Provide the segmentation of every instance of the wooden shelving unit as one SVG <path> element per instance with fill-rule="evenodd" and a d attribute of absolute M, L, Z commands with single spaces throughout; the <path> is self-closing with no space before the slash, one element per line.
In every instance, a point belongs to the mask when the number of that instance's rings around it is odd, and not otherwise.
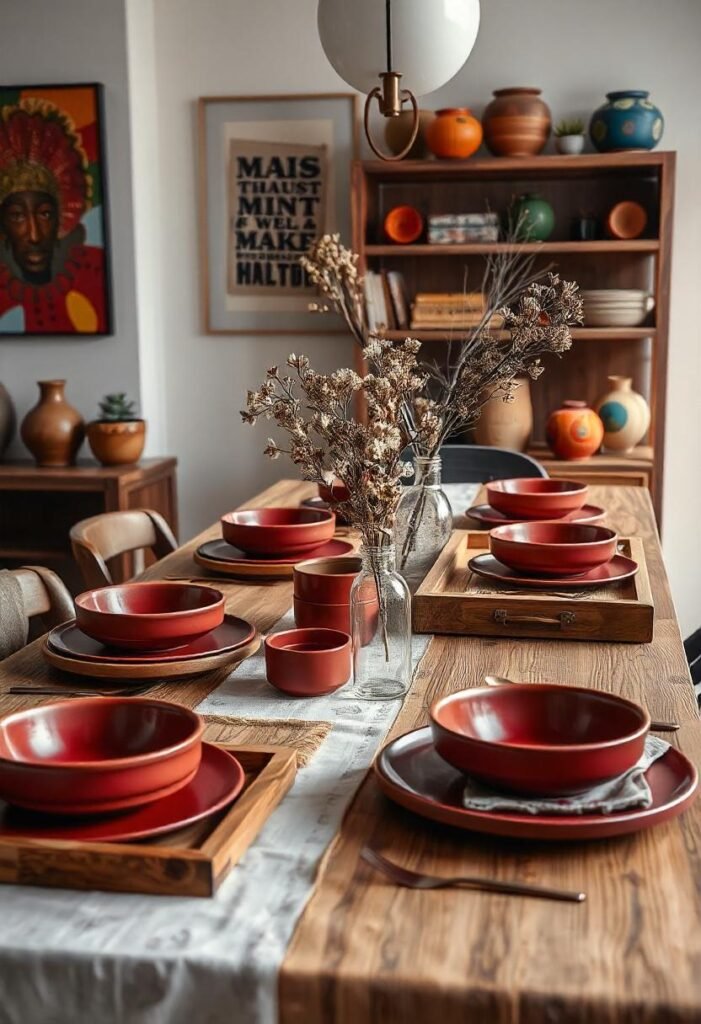
<path fill-rule="evenodd" d="M 551 155 L 527 158 L 495 158 L 460 161 L 359 161 L 354 164 L 352 198 L 353 246 L 360 254 L 362 270 L 401 270 L 411 298 L 417 291 L 458 291 L 480 287 L 485 256 L 510 248 L 506 243 L 459 245 L 389 245 L 381 228 L 388 209 L 406 203 L 427 214 L 507 209 L 512 197 L 525 192 L 538 192 L 553 205 L 557 225 L 546 243 L 522 243 L 515 248 L 536 254 L 537 266 L 550 266 L 587 288 L 615 287 L 648 289 L 655 297 L 655 307 L 644 326 L 628 328 L 581 327 L 573 331 L 574 347 L 561 361 L 549 359 L 544 375 L 532 385 L 534 412 L 533 451 L 552 475 L 584 475 L 593 482 L 637 484 L 650 487 L 659 519 L 663 465 L 675 153 L 654 151 L 574 156 Z M 584 462 L 570 463 L 554 460 L 543 443 L 547 414 L 569 397 L 594 402 L 606 389 L 609 374 L 628 375 L 650 403 L 653 421 L 641 448 L 627 455 L 599 454 Z M 604 223 L 609 208 L 625 198 L 642 203 L 649 215 L 644 237 L 630 241 L 604 239 L 584 242 L 569 239 L 572 218 L 591 213 Z M 464 337 L 465 331 L 387 331 L 388 338 L 399 340 L 410 334 L 426 344 L 434 358 L 439 347 Z"/>

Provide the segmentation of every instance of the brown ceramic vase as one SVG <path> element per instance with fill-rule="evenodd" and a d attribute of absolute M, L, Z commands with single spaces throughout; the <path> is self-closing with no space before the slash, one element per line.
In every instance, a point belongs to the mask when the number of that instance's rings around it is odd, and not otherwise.
<path fill-rule="evenodd" d="M 483 116 L 484 141 L 491 152 L 496 156 L 517 157 L 535 155 L 541 152 L 547 142 L 551 129 L 551 112 L 546 103 L 540 98 L 541 90 L 534 88 L 508 88 L 494 91 L 494 98 L 485 109 Z"/>
<path fill-rule="evenodd" d="M 87 437 L 93 456 L 104 466 L 130 464 L 138 462 L 144 449 L 146 432 L 146 425 L 143 419 L 113 422 L 94 421 L 87 424 Z"/>
<path fill-rule="evenodd" d="M 65 467 L 74 464 L 76 456 L 85 435 L 85 425 L 80 413 L 66 401 L 64 394 L 66 380 L 37 381 L 40 391 L 40 400 L 26 415 L 21 426 L 21 439 L 34 457 L 38 466 L 45 467 Z"/>

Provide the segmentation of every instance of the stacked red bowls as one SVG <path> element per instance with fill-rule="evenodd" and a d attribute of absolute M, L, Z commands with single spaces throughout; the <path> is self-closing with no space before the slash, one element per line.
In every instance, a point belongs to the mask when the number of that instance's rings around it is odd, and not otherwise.
<path fill-rule="evenodd" d="M 157 801 L 183 787 L 193 779 L 201 763 L 203 723 L 197 714 L 183 706 L 145 697 L 103 697 L 59 701 L 11 714 L 0 720 L 0 797 L 9 803 L 38 811 L 74 815 L 107 813 Z"/>
<path fill-rule="evenodd" d="M 319 627 L 339 630 L 349 634 L 351 630 L 350 617 L 350 592 L 354 581 L 361 569 L 362 563 L 359 555 L 307 560 L 295 566 L 293 575 L 294 591 L 294 609 L 295 621 L 298 627 Z"/>

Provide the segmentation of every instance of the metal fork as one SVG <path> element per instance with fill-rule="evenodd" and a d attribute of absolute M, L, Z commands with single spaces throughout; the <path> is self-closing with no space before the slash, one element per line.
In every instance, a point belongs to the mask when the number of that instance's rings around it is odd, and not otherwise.
<path fill-rule="evenodd" d="M 3 692 L 7 694 L 24 695 L 47 695 L 69 697 L 98 696 L 136 696 L 144 694 L 160 685 L 160 681 L 127 687 L 98 689 L 73 689 L 69 690 L 65 688 L 51 687 L 17 686 L 11 687 Z"/>
<path fill-rule="evenodd" d="M 414 889 L 435 889 L 453 887 L 462 887 L 480 891 L 485 891 L 513 895 L 517 895 L 580 903 L 586 900 L 586 892 L 555 889 L 516 882 L 503 882 L 493 879 L 478 877 L 441 877 L 418 873 L 402 867 L 388 860 L 374 849 L 367 846 L 361 850 L 360 856 L 368 864 L 398 885 Z"/>

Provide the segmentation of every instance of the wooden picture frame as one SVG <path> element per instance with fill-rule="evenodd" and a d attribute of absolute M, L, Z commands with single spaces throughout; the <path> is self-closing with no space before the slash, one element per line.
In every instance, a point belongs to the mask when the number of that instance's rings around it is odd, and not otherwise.
<path fill-rule="evenodd" d="M 91 337 L 112 335 L 113 323 L 106 150 L 104 134 L 104 90 L 100 82 L 33 85 L 0 85 L 0 337 Z"/>
<path fill-rule="evenodd" d="M 323 93 L 246 96 L 201 97 L 197 104 L 201 313 L 203 330 L 208 334 L 260 334 L 265 335 L 346 333 L 339 317 L 332 313 L 321 319 L 306 307 L 317 295 L 300 267 L 299 256 L 313 239 L 324 233 L 338 231 L 348 245 L 351 231 L 350 210 L 351 168 L 359 148 L 359 105 L 357 93 Z"/>

